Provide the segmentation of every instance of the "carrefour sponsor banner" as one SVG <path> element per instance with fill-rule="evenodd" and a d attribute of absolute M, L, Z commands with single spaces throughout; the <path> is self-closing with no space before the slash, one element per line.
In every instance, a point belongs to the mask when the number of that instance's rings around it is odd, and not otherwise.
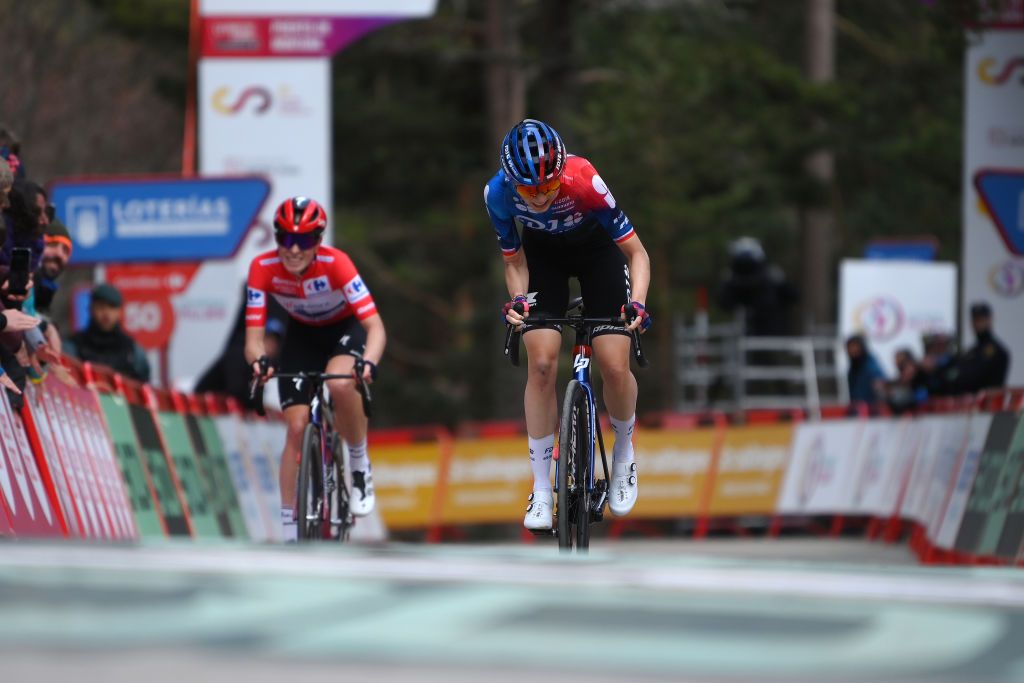
<path fill-rule="evenodd" d="M 988 532 L 989 540 L 982 542 L 991 526 L 999 526 L 1000 530 L 1005 519 L 1005 511 L 1008 506 L 1006 499 L 1001 499 L 999 486 L 1004 466 L 1009 458 L 1010 447 L 1014 440 L 1014 435 L 1020 421 L 1017 415 L 1011 412 L 999 412 L 994 415 L 978 463 L 978 467 L 971 488 L 966 507 L 954 546 L 956 550 L 964 553 L 978 554 L 984 546 L 996 547 L 995 535 Z"/>
<path fill-rule="evenodd" d="M 437 496 L 443 493 L 438 489 L 440 468 L 442 458 L 441 443 L 436 442 L 389 444 L 372 444 L 371 449 L 374 482 L 377 498 L 377 505 L 387 526 L 392 529 L 425 527 L 433 521 Z"/>
<path fill-rule="evenodd" d="M 122 479 L 126 486 L 131 506 L 139 531 L 143 537 L 162 537 L 166 535 L 153 484 L 135 434 L 127 402 L 120 396 L 109 394 L 100 394 L 99 399 L 114 447 Z"/>
<path fill-rule="evenodd" d="M 713 454 L 722 438 L 722 430 L 714 428 L 698 428 L 690 430 L 637 431 L 635 447 L 635 456 L 641 481 L 637 503 L 630 516 L 636 518 L 669 518 L 683 516 L 695 516 L 700 510 L 707 484 Z M 601 466 L 599 462 L 596 464 L 599 474 Z"/>
<path fill-rule="evenodd" d="M 785 514 L 818 513 L 832 514 L 849 508 L 852 491 L 850 484 L 856 471 L 856 455 L 863 424 L 859 419 L 824 422 L 807 422 L 797 426 L 790 459 L 777 507 L 778 512 Z"/>
<path fill-rule="evenodd" d="M 844 259 L 841 266 L 840 283 L 840 308 L 839 331 L 844 338 L 856 333 L 863 334 L 871 351 L 887 375 L 895 376 L 894 354 L 897 349 L 909 346 L 919 358 L 923 353 L 922 334 L 937 331 L 950 332 L 956 329 L 956 265 L 949 263 L 934 263 L 903 261 L 883 261 Z M 847 360 L 844 354 L 839 360 L 844 372 Z"/>
<path fill-rule="evenodd" d="M 970 414 L 966 413 L 937 416 L 938 428 L 933 431 L 930 447 L 934 451 L 932 469 L 923 508 L 921 521 L 925 526 L 928 538 L 933 539 L 937 533 L 945 513 L 945 509 L 959 473 L 959 466 L 966 448 L 969 435 Z"/>
<path fill-rule="evenodd" d="M 963 188 L 963 303 L 986 301 L 992 306 L 997 334 L 1008 345 L 1013 359 L 1024 358 L 1024 316 L 1020 315 L 1024 300 L 1024 83 L 1021 78 L 1024 68 L 1024 33 L 1019 24 L 1014 28 L 1001 27 L 994 30 L 971 31 L 964 62 L 965 101 Z M 1015 385 L 1024 384 L 1024 362 L 1012 362 L 1008 382 Z M 961 332 L 964 345 L 974 343 L 968 317 L 969 305 L 964 305 Z"/>
<path fill-rule="evenodd" d="M 215 502 L 216 498 L 211 490 L 212 485 L 201 476 L 183 417 L 179 414 L 166 411 L 156 411 L 156 418 L 172 466 L 187 505 L 194 535 L 198 537 L 216 537 L 221 533 L 216 516 Z"/>
<path fill-rule="evenodd" d="M 857 447 L 855 472 L 851 481 L 852 491 L 849 510 L 844 511 L 850 514 L 881 517 L 892 513 L 892 506 L 887 497 L 887 484 L 898 470 L 899 458 L 898 453 L 906 421 L 887 418 L 875 418 L 865 422 Z"/>
<path fill-rule="evenodd" d="M 708 510 L 709 515 L 770 514 L 774 512 L 789 460 L 794 431 L 792 424 L 779 424 L 760 426 L 740 426 L 728 429 L 721 447 Z"/>
<path fill-rule="evenodd" d="M 254 473 L 249 458 L 244 426 L 237 415 L 223 415 L 212 419 L 224 446 L 229 475 L 238 499 L 241 513 L 250 539 L 254 541 L 265 541 L 272 538 L 271 519 L 260 498 Z M 279 519 L 273 518 L 274 522 L 279 524 Z"/>
<path fill-rule="evenodd" d="M 969 496 L 978 468 L 979 461 L 987 440 L 988 434 L 993 417 L 991 413 L 971 413 L 969 420 L 966 442 L 956 470 L 954 485 L 944 509 L 938 530 L 931 538 L 936 546 L 945 549 L 953 549 L 964 516 Z"/>
<path fill-rule="evenodd" d="M 10 525 L 17 536 L 60 536 L 62 532 L 36 465 L 27 444 L 19 416 L 14 413 L 8 401 L 7 391 L 0 392 L 0 492 L 8 512 Z"/>
<path fill-rule="evenodd" d="M 528 496 L 532 488 L 532 475 L 523 437 L 506 438 L 462 439 L 455 441 L 450 467 L 447 492 L 442 514 L 442 521 L 447 524 L 503 522 L 510 522 L 524 515 Z"/>

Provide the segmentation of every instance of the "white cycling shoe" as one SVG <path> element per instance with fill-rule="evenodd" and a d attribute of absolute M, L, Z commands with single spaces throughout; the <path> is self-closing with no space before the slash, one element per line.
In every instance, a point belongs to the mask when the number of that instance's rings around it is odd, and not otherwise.
<path fill-rule="evenodd" d="M 551 490 L 535 490 L 528 497 L 529 502 L 524 520 L 524 527 L 531 530 L 546 530 L 552 528 L 553 518 L 553 495 Z"/>
<path fill-rule="evenodd" d="M 609 495 L 609 507 L 613 515 L 621 517 L 627 515 L 633 508 L 638 497 L 637 466 L 635 462 L 622 463 L 613 461 L 612 472 L 612 480 Z"/>
<path fill-rule="evenodd" d="M 370 470 L 364 471 L 352 471 L 352 490 L 350 502 L 350 510 L 353 516 L 358 517 L 363 517 L 369 515 L 373 510 L 375 506 L 375 494 L 373 485 L 372 474 Z"/>

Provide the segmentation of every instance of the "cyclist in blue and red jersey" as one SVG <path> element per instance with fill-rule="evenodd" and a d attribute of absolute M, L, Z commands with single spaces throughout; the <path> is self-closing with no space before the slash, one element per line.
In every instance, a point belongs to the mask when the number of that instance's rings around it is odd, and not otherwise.
<path fill-rule="evenodd" d="M 264 341 L 268 295 L 274 297 L 290 315 L 280 356 L 280 372 L 323 371 L 334 374 L 353 374 L 357 354 L 367 362 L 362 380 L 372 384 L 387 341 L 384 325 L 370 293 L 347 253 L 321 244 L 327 221 L 326 211 L 315 201 L 305 197 L 294 197 L 283 202 L 276 211 L 274 221 L 277 249 L 258 255 L 251 263 L 247 286 L 245 358 L 261 382 L 273 377 L 274 369 L 268 367 Z M 350 504 L 354 516 L 367 516 L 376 505 L 367 447 L 367 422 L 360 397 L 352 381 L 335 380 L 326 382 L 332 399 L 336 429 L 348 446 L 352 473 L 353 493 Z M 279 382 L 278 388 L 287 426 L 287 436 L 280 467 L 281 513 L 287 540 L 294 540 L 297 532 L 294 513 L 299 452 L 312 398 L 309 383 L 297 379 Z"/>
<path fill-rule="evenodd" d="M 507 322 L 521 328 L 528 355 L 528 377 L 524 402 L 534 483 L 523 525 L 532 530 L 552 527 L 552 489 L 550 469 L 557 424 L 555 381 L 561 341 L 561 330 L 529 324 L 530 315 L 563 316 L 569 301 L 569 278 L 578 278 L 588 317 L 625 316 L 627 305 L 637 314 L 628 327 L 598 326 L 593 333 L 593 347 L 603 381 L 603 396 L 615 434 L 609 506 L 614 515 L 626 515 L 635 505 L 638 489 L 632 442 L 638 386 L 630 370 L 630 333 L 635 329 L 646 330 L 652 323 L 645 306 L 650 277 L 650 259 L 636 231 L 591 163 L 584 158 L 567 154 L 562 139 L 550 125 L 528 118 L 512 127 L 501 144 L 499 172 L 484 187 L 485 203 L 503 253 L 506 283 L 511 300 L 502 308 Z M 514 308 L 516 303 L 523 305 L 522 316 Z"/>

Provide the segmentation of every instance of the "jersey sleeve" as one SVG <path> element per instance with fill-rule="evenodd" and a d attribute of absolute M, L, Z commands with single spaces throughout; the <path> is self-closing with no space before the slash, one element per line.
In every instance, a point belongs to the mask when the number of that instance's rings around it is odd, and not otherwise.
<path fill-rule="evenodd" d="M 378 312 L 373 298 L 368 288 L 363 281 L 350 257 L 341 252 L 336 261 L 336 267 L 334 274 L 337 284 L 341 286 L 346 300 L 352 308 L 357 319 L 364 320 Z"/>
<path fill-rule="evenodd" d="M 624 242 L 635 234 L 635 230 L 629 218 L 619 206 L 609 189 L 592 164 L 587 162 L 581 170 L 581 177 L 583 184 L 587 207 L 591 213 L 604 228 L 617 244 Z"/>
<path fill-rule="evenodd" d="M 500 247 L 504 255 L 510 256 L 516 253 L 521 247 L 520 237 L 505 197 L 504 177 L 500 171 L 484 187 L 484 200 L 487 211 L 497 236 Z"/>
<path fill-rule="evenodd" d="M 267 301 L 270 275 L 267 270 L 260 262 L 263 257 L 259 256 L 251 262 L 247 280 L 246 295 L 246 306 L 245 323 L 247 328 L 264 328 L 267 317 Z"/>

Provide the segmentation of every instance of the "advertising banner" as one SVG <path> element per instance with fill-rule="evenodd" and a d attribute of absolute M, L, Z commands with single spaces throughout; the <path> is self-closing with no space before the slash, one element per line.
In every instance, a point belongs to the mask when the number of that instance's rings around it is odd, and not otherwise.
<path fill-rule="evenodd" d="M 936 416 L 921 416 L 912 422 L 908 436 L 916 441 L 913 463 L 898 515 L 903 519 L 921 523 L 925 522 L 925 508 L 938 451 L 938 440 L 942 437 L 941 433 L 943 418 Z"/>
<path fill-rule="evenodd" d="M 970 415 L 966 443 L 956 471 L 955 484 L 944 509 L 940 525 L 936 533 L 931 537 L 935 546 L 948 550 L 953 548 L 962 522 L 970 492 L 977 472 L 979 460 L 985 445 L 992 420 L 992 414 L 976 412 Z"/>
<path fill-rule="evenodd" d="M 433 521 L 438 496 L 442 493 L 438 488 L 440 465 L 443 457 L 441 442 L 427 442 L 396 444 L 375 444 L 371 442 L 370 451 L 378 507 L 388 529 L 423 528 Z"/>
<path fill-rule="evenodd" d="M 0 462 L 0 487 L 7 510 L 10 524 L 17 536 L 62 536 L 63 534 L 31 453 L 27 446 L 20 416 L 14 413 L 9 403 L 6 390 L 0 392 Z"/>
<path fill-rule="evenodd" d="M 193 532 L 179 482 L 170 469 L 154 420 L 152 412 L 143 406 L 131 404 L 129 408 L 133 426 L 143 455 L 146 468 L 150 475 L 168 535 L 173 536 L 191 536 Z"/>
<path fill-rule="evenodd" d="M 930 446 L 934 452 L 934 461 L 927 493 L 925 497 L 922 518 L 929 539 L 934 539 L 941 525 L 947 504 L 959 473 L 959 467 L 967 447 L 969 433 L 970 413 L 960 413 L 938 417 L 939 425 L 933 432 Z"/>
<path fill-rule="evenodd" d="M 238 498 L 236 494 L 228 467 L 223 444 L 211 418 L 204 416 L 186 415 L 185 419 L 196 450 L 200 467 L 205 479 L 212 483 L 216 496 L 220 499 L 217 504 L 218 510 L 218 520 L 225 535 L 244 539 L 248 537 Z"/>
<path fill-rule="evenodd" d="M 1013 514 L 1016 509 L 1024 506 L 1019 500 L 1021 487 L 1024 482 L 1024 421 L 1018 417 L 1013 436 L 1007 448 L 999 470 L 991 496 L 988 517 L 984 526 L 975 553 L 982 555 L 995 555 L 1007 558 L 1015 558 L 1021 539 L 1020 514 Z M 1006 527 L 1012 521 L 1012 526 Z"/>
<path fill-rule="evenodd" d="M 259 542 L 271 539 L 270 520 L 259 496 L 255 479 L 247 452 L 248 447 L 240 418 L 234 415 L 222 415 L 211 419 L 223 443 L 230 477 L 239 502 L 240 509 L 250 539 Z M 278 518 L 274 518 L 274 522 L 279 524 Z"/>
<path fill-rule="evenodd" d="M 895 350 L 909 346 L 919 358 L 923 353 L 922 334 L 940 331 L 950 333 L 956 330 L 956 304 L 957 269 L 954 264 L 905 261 L 873 261 L 845 259 L 841 263 L 839 332 L 843 339 L 857 332 L 865 336 L 869 348 L 887 376 L 895 376 Z M 838 359 L 845 374 L 847 361 L 844 353 Z"/>
<path fill-rule="evenodd" d="M 45 462 L 54 487 L 58 504 L 63 512 L 64 518 L 68 526 L 69 535 L 76 538 L 88 536 L 80 518 L 81 511 L 72 486 L 72 482 L 65 474 L 58 451 L 58 447 L 50 423 L 50 418 L 41 405 L 40 394 L 46 388 L 29 382 L 25 390 L 25 396 L 39 442 L 40 451 L 37 455 L 37 463 L 40 455 Z M 46 382 L 53 382 L 51 378 Z"/>
<path fill-rule="evenodd" d="M 243 430 L 246 434 L 245 444 L 247 448 L 248 461 L 254 476 L 260 501 L 265 514 L 270 521 L 271 540 L 282 541 L 284 537 L 280 517 L 281 502 L 279 480 L 279 463 L 285 441 L 285 428 L 283 424 L 277 424 L 264 420 L 258 420 L 242 423 Z"/>
<path fill-rule="evenodd" d="M 863 428 L 863 421 L 858 419 L 823 422 L 807 422 L 797 425 L 789 463 L 776 510 L 782 514 L 824 513 L 831 514 L 850 509 L 853 490 L 848 484 L 855 478 L 857 449 Z"/>
<path fill-rule="evenodd" d="M 957 551 L 972 554 L 980 553 L 982 547 L 988 546 L 994 550 L 1009 505 L 1004 496 L 1000 496 L 999 486 L 1015 432 L 1020 421 L 1017 415 L 1011 412 L 1000 412 L 994 414 L 978 464 L 978 468 L 972 484 L 966 507 L 954 546 Z M 991 534 L 990 530 L 998 526 L 998 530 Z"/>
<path fill-rule="evenodd" d="M 701 512 L 713 457 L 723 437 L 723 430 L 711 427 L 691 429 L 638 430 L 635 439 L 635 457 L 640 477 L 640 493 L 634 509 L 630 514 L 630 518 L 673 518 L 683 516 L 692 517 Z M 599 460 L 596 466 L 601 473 Z"/>
<path fill-rule="evenodd" d="M 887 483 L 892 478 L 897 476 L 900 459 L 898 454 L 906 422 L 889 418 L 873 418 L 865 421 L 857 449 L 850 507 L 846 512 L 852 515 L 861 515 L 883 517 L 892 513 L 892 506 L 886 495 Z"/>
<path fill-rule="evenodd" d="M 99 399 L 114 447 L 121 476 L 127 489 L 132 509 L 140 534 L 146 538 L 160 538 L 166 535 L 155 489 L 135 435 L 127 402 L 120 396 L 108 394 L 100 394 Z"/>
<path fill-rule="evenodd" d="M 988 302 L 992 308 L 996 335 L 1008 346 L 1012 359 L 1008 381 L 1012 385 L 1024 384 L 1024 341 L 1024 316 L 1019 314 L 1024 304 L 1024 79 L 1024 31 L 1018 22 L 1015 28 L 1000 26 L 970 33 L 965 58 L 965 102 L 963 196 L 963 303 L 961 333 L 964 347 L 974 344 L 969 318 L 969 304 L 979 301 Z"/>
<path fill-rule="evenodd" d="M 789 460 L 795 428 L 790 424 L 732 427 L 727 430 L 721 448 L 708 511 L 709 515 L 768 515 L 774 513 Z"/>
<path fill-rule="evenodd" d="M 216 537 L 222 534 L 217 520 L 216 502 L 218 498 L 213 493 L 211 484 L 201 476 L 193 449 L 183 417 L 176 413 L 161 410 L 156 412 L 155 417 L 177 479 L 187 505 L 193 532 L 196 537 Z"/>
<path fill-rule="evenodd" d="M 448 491 L 443 507 L 442 520 L 445 524 L 510 522 L 524 515 L 528 496 L 532 489 L 532 475 L 526 451 L 526 439 L 521 436 L 501 438 L 459 439 L 455 441 L 449 474 Z"/>

